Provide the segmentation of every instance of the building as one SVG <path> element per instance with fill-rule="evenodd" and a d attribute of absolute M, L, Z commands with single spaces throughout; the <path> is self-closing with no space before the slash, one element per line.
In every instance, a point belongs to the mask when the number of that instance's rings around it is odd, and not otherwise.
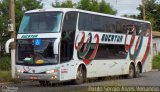
<path fill-rule="evenodd" d="M 152 36 L 153 50 L 153 56 L 158 54 L 159 52 L 160 54 L 160 32 L 152 31 Z"/>

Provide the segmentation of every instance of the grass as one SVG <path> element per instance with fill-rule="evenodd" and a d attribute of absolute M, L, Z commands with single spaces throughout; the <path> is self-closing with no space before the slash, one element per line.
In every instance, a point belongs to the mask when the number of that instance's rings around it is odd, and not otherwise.
<path fill-rule="evenodd" d="M 11 64 L 10 55 L 0 55 L 0 70 L 5 71 L 10 71 L 11 67 Z"/>
<path fill-rule="evenodd" d="M 9 71 L 0 71 L 0 83 L 3 82 L 9 82 L 13 80 L 11 77 L 11 72 Z"/>
<path fill-rule="evenodd" d="M 153 69 L 157 69 L 160 70 L 160 52 L 159 54 L 153 57 L 152 66 Z"/>
<path fill-rule="evenodd" d="M 20 81 L 21 80 L 13 79 L 11 76 L 11 71 L 0 71 L 0 83 L 6 82 L 10 82 L 19 83 Z"/>

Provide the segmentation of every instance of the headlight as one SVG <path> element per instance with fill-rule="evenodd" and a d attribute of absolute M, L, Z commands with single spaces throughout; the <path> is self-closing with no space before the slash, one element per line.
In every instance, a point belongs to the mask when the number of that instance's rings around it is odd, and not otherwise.
<path fill-rule="evenodd" d="M 23 73 L 25 71 L 23 70 L 17 69 L 16 72 L 19 73 Z"/>
<path fill-rule="evenodd" d="M 45 72 L 48 74 L 58 72 L 58 70 L 56 69 L 52 69 L 54 70 L 49 70 Z"/>

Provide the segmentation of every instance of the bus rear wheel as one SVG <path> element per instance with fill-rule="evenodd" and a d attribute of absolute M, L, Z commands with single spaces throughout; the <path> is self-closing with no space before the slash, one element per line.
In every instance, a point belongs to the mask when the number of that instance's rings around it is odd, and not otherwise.
<path fill-rule="evenodd" d="M 86 77 L 86 72 L 83 67 L 82 65 L 78 68 L 76 78 L 77 79 L 73 82 L 76 84 L 81 84 L 85 81 Z"/>
<path fill-rule="evenodd" d="M 127 76 L 128 79 L 130 79 L 134 77 L 135 73 L 135 69 L 133 64 L 131 63 L 129 67 L 129 72 Z"/>
<path fill-rule="evenodd" d="M 136 71 L 135 76 L 137 79 L 140 75 L 140 65 L 137 65 L 136 67 Z"/>
<path fill-rule="evenodd" d="M 49 81 L 39 81 L 39 82 L 41 86 L 45 86 L 49 85 Z"/>

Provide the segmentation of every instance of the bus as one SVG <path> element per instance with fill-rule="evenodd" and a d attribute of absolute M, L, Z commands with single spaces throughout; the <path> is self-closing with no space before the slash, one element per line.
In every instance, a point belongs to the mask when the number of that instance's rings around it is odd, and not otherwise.
<path fill-rule="evenodd" d="M 65 8 L 54 8 L 52 9 L 40 9 L 32 10 L 25 12 L 23 19 L 22 19 L 20 27 L 15 40 L 16 42 L 15 65 L 15 78 L 22 80 L 33 80 L 38 81 L 42 85 L 46 85 L 51 82 L 55 82 L 74 81 L 74 83 L 79 84 L 83 83 L 86 79 L 91 78 L 120 75 L 125 75 L 129 78 L 139 77 L 141 72 L 146 72 L 151 71 L 152 67 L 152 43 L 151 26 L 150 22 L 141 20 L 133 19 L 122 17 L 99 13 L 77 9 Z"/>

